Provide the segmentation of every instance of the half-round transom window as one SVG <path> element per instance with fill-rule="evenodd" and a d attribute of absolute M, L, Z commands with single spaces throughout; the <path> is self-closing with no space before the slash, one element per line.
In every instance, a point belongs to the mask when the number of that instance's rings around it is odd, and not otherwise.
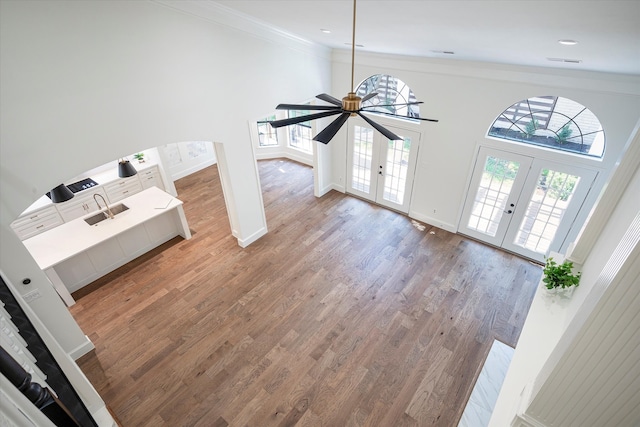
<path fill-rule="evenodd" d="M 402 81 L 390 75 L 377 74 L 368 78 L 361 83 L 356 90 L 356 95 L 361 98 L 370 93 L 375 92 L 379 95 L 362 103 L 361 107 L 372 107 L 368 112 L 374 112 L 404 116 L 408 118 L 419 118 L 419 105 L 393 105 L 396 104 L 404 104 L 414 102 L 418 102 L 412 90 Z"/>
<path fill-rule="evenodd" d="M 488 132 L 488 136 L 542 146 L 553 149 L 572 152 L 601 158 L 604 152 L 605 143 L 604 132 L 598 119 L 592 112 L 582 105 L 569 99 L 555 96 L 544 96 L 530 98 L 514 104 L 507 109 L 496 119 Z"/>

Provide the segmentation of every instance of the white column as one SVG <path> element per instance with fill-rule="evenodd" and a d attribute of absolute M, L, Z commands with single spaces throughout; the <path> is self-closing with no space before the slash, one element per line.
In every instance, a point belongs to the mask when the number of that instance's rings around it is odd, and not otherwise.
<path fill-rule="evenodd" d="M 621 159 L 616 165 L 612 174 L 611 178 L 596 204 L 585 226 L 581 231 L 573 247 L 567 255 L 567 259 L 579 264 L 583 264 L 587 258 L 591 250 L 598 239 L 603 228 L 609 220 L 616 206 L 626 189 L 628 184 L 640 166 L 640 120 L 639 120 L 627 144 L 621 155 Z"/>

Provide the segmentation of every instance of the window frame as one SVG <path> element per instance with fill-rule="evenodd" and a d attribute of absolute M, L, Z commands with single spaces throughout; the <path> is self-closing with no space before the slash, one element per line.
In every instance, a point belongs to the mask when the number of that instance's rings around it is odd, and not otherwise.
<path fill-rule="evenodd" d="M 293 125 L 287 126 L 287 148 L 307 154 L 313 154 L 313 147 L 314 127 L 312 121 L 305 121 Z M 287 118 L 304 116 L 312 113 L 310 110 L 287 110 Z M 298 140 L 294 135 L 299 135 L 303 147 L 294 145 L 294 140 Z"/>
<path fill-rule="evenodd" d="M 585 106 L 568 98 L 547 95 L 528 98 L 512 104 L 495 118 L 485 136 L 503 141 L 520 143 L 531 146 L 545 148 L 555 151 L 570 153 L 586 158 L 602 160 L 606 150 L 606 135 L 599 119 Z"/>
<path fill-rule="evenodd" d="M 378 105 L 409 103 L 418 101 L 412 89 L 403 81 L 393 75 L 385 74 L 375 74 L 362 81 L 355 90 L 356 95 L 362 98 L 366 95 L 376 91 L 379 95 L 366 101 L 361 104 L 362 107 L 374 107 Z M 420 118 L 420 109 L 419 105 L 411 105 L 399 108 L 391 107 L 383 107 L 366 110 L 369 113 L 389 117 L 388 113 L 401 114 L 400 116 L 392 116 L 396 119 L 407 121 L 414 123 L 420 123 L 420 121 L 415 119 Z M 406 113 L 401 111 L 406 109 Z"/>
<path fill-rule="evenodd" d="M 264 119 L 255 121 L 255 125 L 257 138 L 257 147 L 261 149 L 267 148 L 271 148 L 280 146 L 277 129 L 273 128 L 270 124 L 270 122 L 276 120 L 276 113 L 265 117 Z M 261 135 L 268 135 L 268 140 L 274 139 L 276 144 L 263 144 L 261 140 Z M 261 133 L 261 129 L 264 129 L 265 126 L 268 131 L 267 133 Z M 275 138 L 271 138 L 272 135 Z"/>

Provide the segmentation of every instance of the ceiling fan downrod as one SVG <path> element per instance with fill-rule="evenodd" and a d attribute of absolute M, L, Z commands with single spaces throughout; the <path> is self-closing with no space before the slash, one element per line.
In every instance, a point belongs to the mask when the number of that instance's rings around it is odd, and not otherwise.
<path fill-rule="evenodd" d="M 354 0 L 353 5 L 352 37 L 351 48 L 351 91 L 346 95 L 348 96 L 342 98 L 342 109 L 350 113 L 351 116 L 356 116 L 358 111 L 360 110 L 362 99 L 355 94 L 354 81 L 355 47 L 356 12 L 356 0 Z"/>

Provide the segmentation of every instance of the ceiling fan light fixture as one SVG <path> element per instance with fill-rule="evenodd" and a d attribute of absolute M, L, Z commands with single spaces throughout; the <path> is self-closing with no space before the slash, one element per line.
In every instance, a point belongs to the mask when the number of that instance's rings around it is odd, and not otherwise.
<path fill-rule="evenodd" d="M 563 45 L 570 46 L 576 45 L 579 43 L 575 40 L 567 39 L 560 39 L 562 40 L 558 40 L 558 43 Z"/>
<path fill-rule="evenodd" d="M 557 58 L 547 58 L 547 60 L 553 62 L 572 63 L 577 64 L 582 63 L 582 60 L 577 59 Z"/>

